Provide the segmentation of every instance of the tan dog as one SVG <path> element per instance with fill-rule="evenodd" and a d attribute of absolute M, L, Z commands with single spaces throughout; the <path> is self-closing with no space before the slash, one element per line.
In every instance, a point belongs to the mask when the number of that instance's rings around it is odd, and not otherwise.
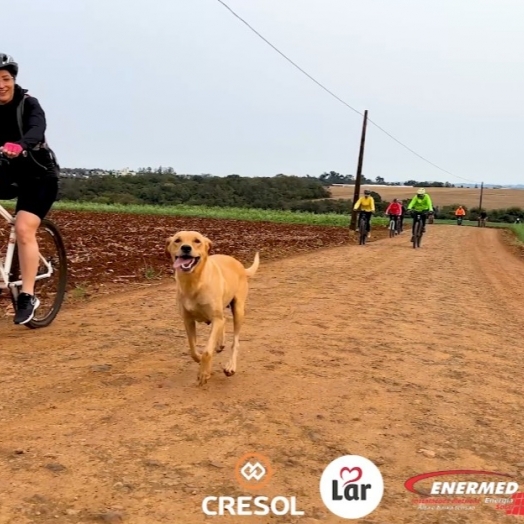
<path fill-rule="evenodd" d="M 234 338 L 231 358 L 224 368 L 225 376 L 231 376 L 235 373 L 239 346 L 239 334 L 244 318 L 244 311 L 248 290 L 248 278 L 255 274 L 259 266 L 259 253 L 257 252 L 252 266 L 247 269 L 235 258 L 222 254 L 208 255 L 212 242 L 197 231 L 181 231 L 166 240 L 166 251 L 171 256 L 176 273 L 178 306 L 185 325 L 191 356 L 200 366 L 198 377 L 199 386 L 205 384 L 211 376 L 212 358 L 214 351 L 221 352 L 225 346 L 225 322 L 224 309 L 229 306 L 233 314 L 234 328 Z M 210 337 L 202 354 L 196 352 L 196 322 L 204 322 L 212 325 Z"/>

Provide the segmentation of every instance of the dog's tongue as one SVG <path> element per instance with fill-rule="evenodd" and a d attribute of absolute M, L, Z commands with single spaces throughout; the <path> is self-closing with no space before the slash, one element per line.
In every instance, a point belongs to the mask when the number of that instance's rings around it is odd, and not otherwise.
<path fill-rule="evenodd" d="M 175 260 L 174 267 L 176 269 L 181 267 L 182 265 L 187 263 L 191 261 L 190 260 L 181 258 L 179 258 Z"/>

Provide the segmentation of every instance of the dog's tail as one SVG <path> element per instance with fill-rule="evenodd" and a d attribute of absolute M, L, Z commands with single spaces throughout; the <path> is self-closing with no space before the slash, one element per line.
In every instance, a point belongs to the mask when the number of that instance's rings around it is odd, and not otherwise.
<path fill-rule="evenodd" d="M 246 274 L 248 277 L 252 277 L 256 272 L 259 266 L 259 253 L 257 252 L 255 256 L 253 264 L 248 268 L 245 269 Z"/>

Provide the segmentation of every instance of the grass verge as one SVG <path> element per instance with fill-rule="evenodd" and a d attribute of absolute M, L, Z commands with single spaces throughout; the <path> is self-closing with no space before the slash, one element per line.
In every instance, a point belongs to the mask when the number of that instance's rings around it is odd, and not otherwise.
<path fill-rule="evenodd" d="M 220 219 L 227 219 L 249 221 L 262 221 L 295 224 L 327 226 L 349 227 L 349 216 L 337 214 L 317 214 L 306 212 L 300 212 L 243 208 L 195 206 L 180 205 L 176 206 L 130 205 L 111 205 L 81 202 L 75 202 L 59 201 L 54 204 L 53 210 L 95 212 L 147 214 Z M 14 208 L 14 203 L 10 201 L 0 201 L 0 204 L 10 211 Z M 387 220 L 381 217 L 373 217 L 373 224 L 385 225 Z"/>
<path fill-rule="evenodd" d="M 524 243 L 524 224 L 511 224 L 509 228 L 513 231 L 520 242 Z"/>

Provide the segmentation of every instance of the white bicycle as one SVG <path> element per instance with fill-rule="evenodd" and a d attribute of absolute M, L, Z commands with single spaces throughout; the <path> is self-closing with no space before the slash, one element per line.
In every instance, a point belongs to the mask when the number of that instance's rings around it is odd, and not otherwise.
<path fill-rule="evenodd" d="M 37 238 L 40 254 L 40 260 L 35 285 L 35 291 L 41 303 L 32 320 L 23 325 L 32 329 L 46 327 L 54 320 L 60 309 L 65 295 L 67 280 L 67 259 L 65 247 L 61 233 L 57 226 L 50 219 L 43 219 L 37 232 Z M 15 218 L 5 208 L 0 205 L 0 214 L 7 222 L 7 226 L 10 230 L 8 243 L 5 257 L 0 258 L 0 293 L 7 289 L 10 293 L 13 306 L 16 312 L 17 300 L 22 284 L 16 239 L 15 225 Z"/>

